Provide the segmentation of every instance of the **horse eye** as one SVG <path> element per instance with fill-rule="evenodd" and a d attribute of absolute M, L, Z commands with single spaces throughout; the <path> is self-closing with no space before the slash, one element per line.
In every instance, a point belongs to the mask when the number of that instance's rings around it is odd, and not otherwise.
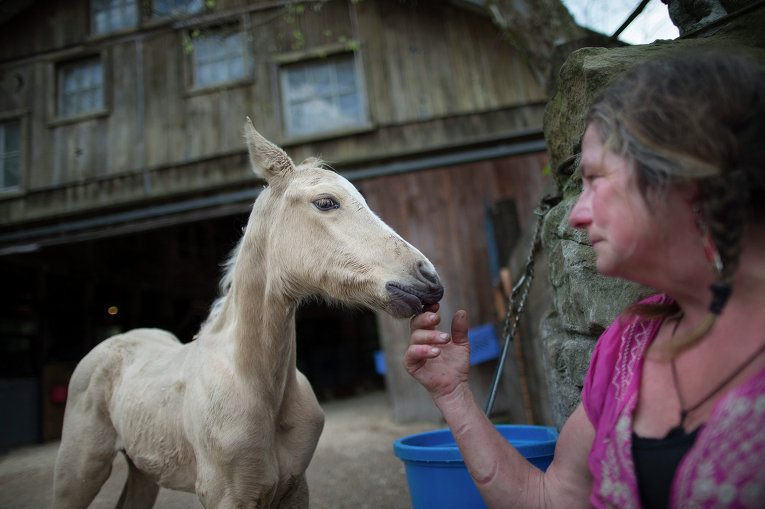
<path fill-rule="evenodd" d="M 329 197 L 320 197 L 313 201 L 314 206 L 318 209 L 322 211 L 326 211 L 336 209 L 337 209 L 341 206 L 333 198 Z"/>

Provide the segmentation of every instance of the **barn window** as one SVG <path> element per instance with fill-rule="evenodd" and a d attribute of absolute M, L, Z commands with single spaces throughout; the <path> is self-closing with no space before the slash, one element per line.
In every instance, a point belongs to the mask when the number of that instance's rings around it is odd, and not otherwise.
<path fill-rule="evenodd" d="M 104 110 L 104 79 L 103 66 L 101 60 L 97 58 L 63 65 L 58 68 L 58 116 L 63 118 Z"/>
<path fill-rule="evenodd" d="M 228 28 L 215 31 L 205 31 L 197 35 L 191 35 L 192 47 L 191 51 L 193 74 L 193 87 L 206 87 L 211 85 L 244 79 L 246 74 L 245 65 L 245 48 L 243 35 L 241 30 Z"/>
<path fill-rule="evenodd" d="M 136 26 L 138 21 L 138 12 L 136 0 L 92 0 L 91 6 L 92 10 L 92 28 L 94 33 L 101 34 L 115 31 Z"/>
<path fill-rule="evenodd" d="M 21 125 L 20 121 L 12 121 L 8 122 L 0 123 L 0 190 L 6 191 L 19 188 L 20 178 L 21 130 Z"/>
<path fill-rule="evenodd" d="M 336 56 L 283 66 L 280 71 L 281 89 L 285 113 L 286 129 L 288 136 L 302 136 L 334 131 L 366 125 L 368 122 L 363 93 L 353 54 L 344 54 Z"/>
<path fill-rule="evenodd" d="M 153 0 L 153 15 L 156 17 L 175 17 L 184 16 L 197 13 L 202 11 L 204 5 L 202 0 Z"/>

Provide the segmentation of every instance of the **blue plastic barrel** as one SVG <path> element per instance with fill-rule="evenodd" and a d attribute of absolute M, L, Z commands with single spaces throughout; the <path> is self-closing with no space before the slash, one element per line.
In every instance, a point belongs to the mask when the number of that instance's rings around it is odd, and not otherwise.
<path fill-rule="evenodd" d="M 466 509 L 486 507 L 466 468 L 450 430 L 444 429 L 412 435 L 396 440 L 394 444 L 394 454 L 403 460 L 413 509 Z M 558 434 L 555 428 L 542 426 L 520 425 L 496 425 L 498 431 L 528 460 L 535 466 L 544 471 L 552 461 Z"/>

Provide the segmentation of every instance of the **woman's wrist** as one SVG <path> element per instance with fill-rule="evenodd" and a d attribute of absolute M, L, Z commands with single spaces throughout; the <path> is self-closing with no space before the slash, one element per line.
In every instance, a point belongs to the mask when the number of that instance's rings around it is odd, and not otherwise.
<path fill-rule="evenodd" d="M 472 408 L 477 406 L 474 397 L 467 381 L 463 381 L 455 385 L 452 391 L 439 395 L 433 395 L 433 399 L 435 404 L 446 420 L 450 422 L 450 419 L 469 412 Z"/>

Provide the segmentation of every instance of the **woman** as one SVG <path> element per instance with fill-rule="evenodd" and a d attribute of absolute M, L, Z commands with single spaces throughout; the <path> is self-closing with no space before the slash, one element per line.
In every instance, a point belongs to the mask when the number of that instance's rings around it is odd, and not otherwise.
<path fill-rule="evenodd" d="M 545 474 L 534 468 L 498 433 L 477 404 L 468 386 L 469 353 L 467 313 L 456 312 L 449 335 L 438 331 L 437 305 L 412 319 L 410 345 L 404 359 L 405 369 L 427 389 L 450 427 L 476 485 L 489 507 L 765 507 L 765 152 L 765 71 L 744 57 L 706 53 L 652 62 L 635 67 L 597 99 L 588 114 L 580 167 L 584 190 L 569 215 L 570 226 L 586 230 L 597 257 L 597 270 L 606 275 L 628 279 L 656 289 L 659 294 L 625 311 L 598 340 L 582 394 L 582 401 L 561 430 L 553 461 Z"/>

